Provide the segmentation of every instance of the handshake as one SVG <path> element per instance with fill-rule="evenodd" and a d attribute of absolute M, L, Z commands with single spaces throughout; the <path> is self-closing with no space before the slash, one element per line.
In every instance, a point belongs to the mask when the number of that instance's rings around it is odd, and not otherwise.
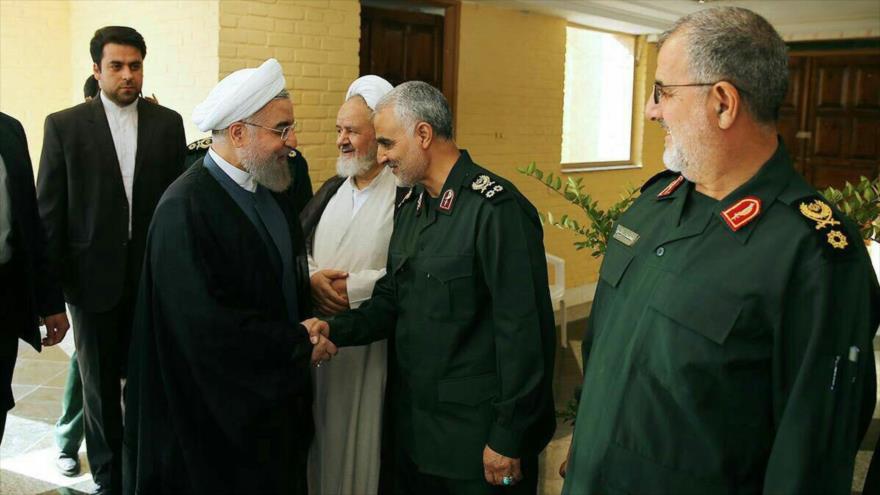
<path fill-rule="evenodd" d="M 309 334 L 309 338 L 313 346 L 311 361 L 312 365 L 319 368 L 325 361 L 328 361 L 337 354 L 338 350 L 335 344 L 329 340 L 329 326 L 327 322 L 316 318 L 310 318 L 300 323 Z"/>

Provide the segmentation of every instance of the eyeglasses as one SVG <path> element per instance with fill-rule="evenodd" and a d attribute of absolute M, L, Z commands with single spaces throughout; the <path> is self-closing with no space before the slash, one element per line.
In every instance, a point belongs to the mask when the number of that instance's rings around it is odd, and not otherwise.
<path fill-rule="evenodd" d="M 289 126 L 280 129 L 269 127 L 254 123 L 246 121 L 241 121 L 243 124 L 261 128 L 271 131 L 280 135 L 282 142 L 286 142 L 291 132 L 296 133 L 298 129 L 298 122 L 294 120 L 294 122 Z"/>
<path fill-rule="evenodd" d="M 721 82 L 726 82 L 730 84 L 740 92 L 743 93 L 748 93 L 746 90 L 734 85 L 730 81 L 722 80 L 711 83 L 700 83 L 678 84 L 672 84 L 666 85 L 655 81 L 653 85 L 653 99 L 654 103 L 659 105 L 661 97 L 664 95 L 663 91 L 665 88 L 680 87 L 689 87 L 712 86 Z"/>
<path fill-rule="evenodd" d="M 661 96 L 663 96 L 663 91 L 665 88 L 678 87 L 689 87 L 712 86 L 718 83 L 701 83 L 679 84 L 675 84 L 665 85 L 659 82 L 654 82 L 653 87 L 653 100 L 655 104 L 659 104 Z"/>

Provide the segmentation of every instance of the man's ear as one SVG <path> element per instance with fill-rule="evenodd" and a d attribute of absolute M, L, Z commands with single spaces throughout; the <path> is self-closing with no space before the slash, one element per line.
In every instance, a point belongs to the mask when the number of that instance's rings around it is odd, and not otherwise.
<path fill-rule="evenodd" d="M 712 87 L 711 92 L 710 105 L 713 105 L 714 111 L 718 118 L 718 124 L 719 128 L 725 130 L 730 128 L 734 123 L 738 117 L 741 106 L 741 95 L 738 89 L 732 84 L 726 81 L 721 81 Z"/>
<path fill-rule="evenodd" d="M 236 122 L 227 127 L 227 137 L 234 148 L 239 148 L 243 147 L 246 141 L 246 135 L 245 125 L 241 122 Z"/>
<path fill-rule="evenodd" d="M 97 63 L 93 63 L 93 74 L 95 79 L 100 81 L 101 69 L 99 64 Z"/>
<path fill-rule="evenodd" d="M 429 148 L 433 140 L 433 129 L 429 123 L 423 122 L 418 122 L 415 127 L 415 135 L 418 140 L 420 147 L 425 150 Z"/>

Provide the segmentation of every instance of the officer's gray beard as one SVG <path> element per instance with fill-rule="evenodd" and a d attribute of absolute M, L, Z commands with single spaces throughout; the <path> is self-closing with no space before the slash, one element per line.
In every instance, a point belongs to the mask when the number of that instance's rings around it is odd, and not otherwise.
<path fill-rule="evenodd" d="M 667 169 L 674 172 L 680 172 L 689 182 L 699 183 L 703 175 L 703 169 L 706 162 L 704 157 L 710 142 L 708 132 L 708 122 L 695 125 L 691 121 L 679 125 L 674 132 L 670 133 L 671 139 L 671 145 L 664 149 L 663 162 Z M 666 122 L 661 121 L 661 126 L 667 130 Z M 698 118 L 694 114 L 691 118 Z"/>
<path fill-rule="evenodd" d="M 287 162 L 287 155 L 281 156 L 270 152 L 264 154 L 252 141 L 252 144 L 245 148 L 241 157 L 241 163 L 244 169 L 249 172 L 257 183 L 269 189 L 274 192 L 283 192 L 289 188 L 292 180 L 289 168 Z"/>
<path fill-rule="evenodd" d="M 405 158 L 406 166 L 402 166 L 402 161 L 392 162 L 391 165 L 396 165 L 397 168 L 395 176 L 397 187 L 412 187 L 425 177 L 429 162 L 426 156 L 422 155 L 414 150 Z"/>
<path fill-rule="evenodd" d="M 360 176 L 368 171 L 376 162 L 376 152 L 374 151 L 363 157 L 353 156 L 348 157 L 343 156 L 337 157 L 336 169 L 337 175 L 343 178 L 347 178 L 356 176 Z"/>

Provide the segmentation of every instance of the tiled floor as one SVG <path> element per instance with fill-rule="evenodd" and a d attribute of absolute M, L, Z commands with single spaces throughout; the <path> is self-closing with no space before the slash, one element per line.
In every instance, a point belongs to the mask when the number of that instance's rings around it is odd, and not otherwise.
<path fill-rule="evenodd" d="M 57 473 L 54 467 L 56 451 L 52 434 L 54 424 L 59 414 L 63 386 L 66 379 L 67 365 L 73 344 L 71 335 L 60 345 L 37 353 L 23 343 L 20 347 L 13 383 L 13 389 L 17 404 L 8 417 L 5 433 L 0 451 L 0 495 L 42 495 L 55 494 L 76 495 L 90 492 L 93 487 L 84 448 L 79 452 L 84 473 L 74 478 L 67 478 Z M 558 348 L 554 387 L 558 409 L 562 409 L 573 395 L 574 388 L 581 382 L 580 341 L 587 309 L 583 306 L 570 309 L 569 338 L 572 344 L 566 349 Z M 571 426 L 560 422 L 554 438 L 541 457 L 540 494 L 560 494 L 563 481 L 558 472 L 559 465 L 565 458 L 571 438 Z M 872 447 L 880 432 L 880 406 L 867 438 L 858 456 L 854 484 L 855 494 L 860 490 L 870 460 L 869 443 Z"/>

